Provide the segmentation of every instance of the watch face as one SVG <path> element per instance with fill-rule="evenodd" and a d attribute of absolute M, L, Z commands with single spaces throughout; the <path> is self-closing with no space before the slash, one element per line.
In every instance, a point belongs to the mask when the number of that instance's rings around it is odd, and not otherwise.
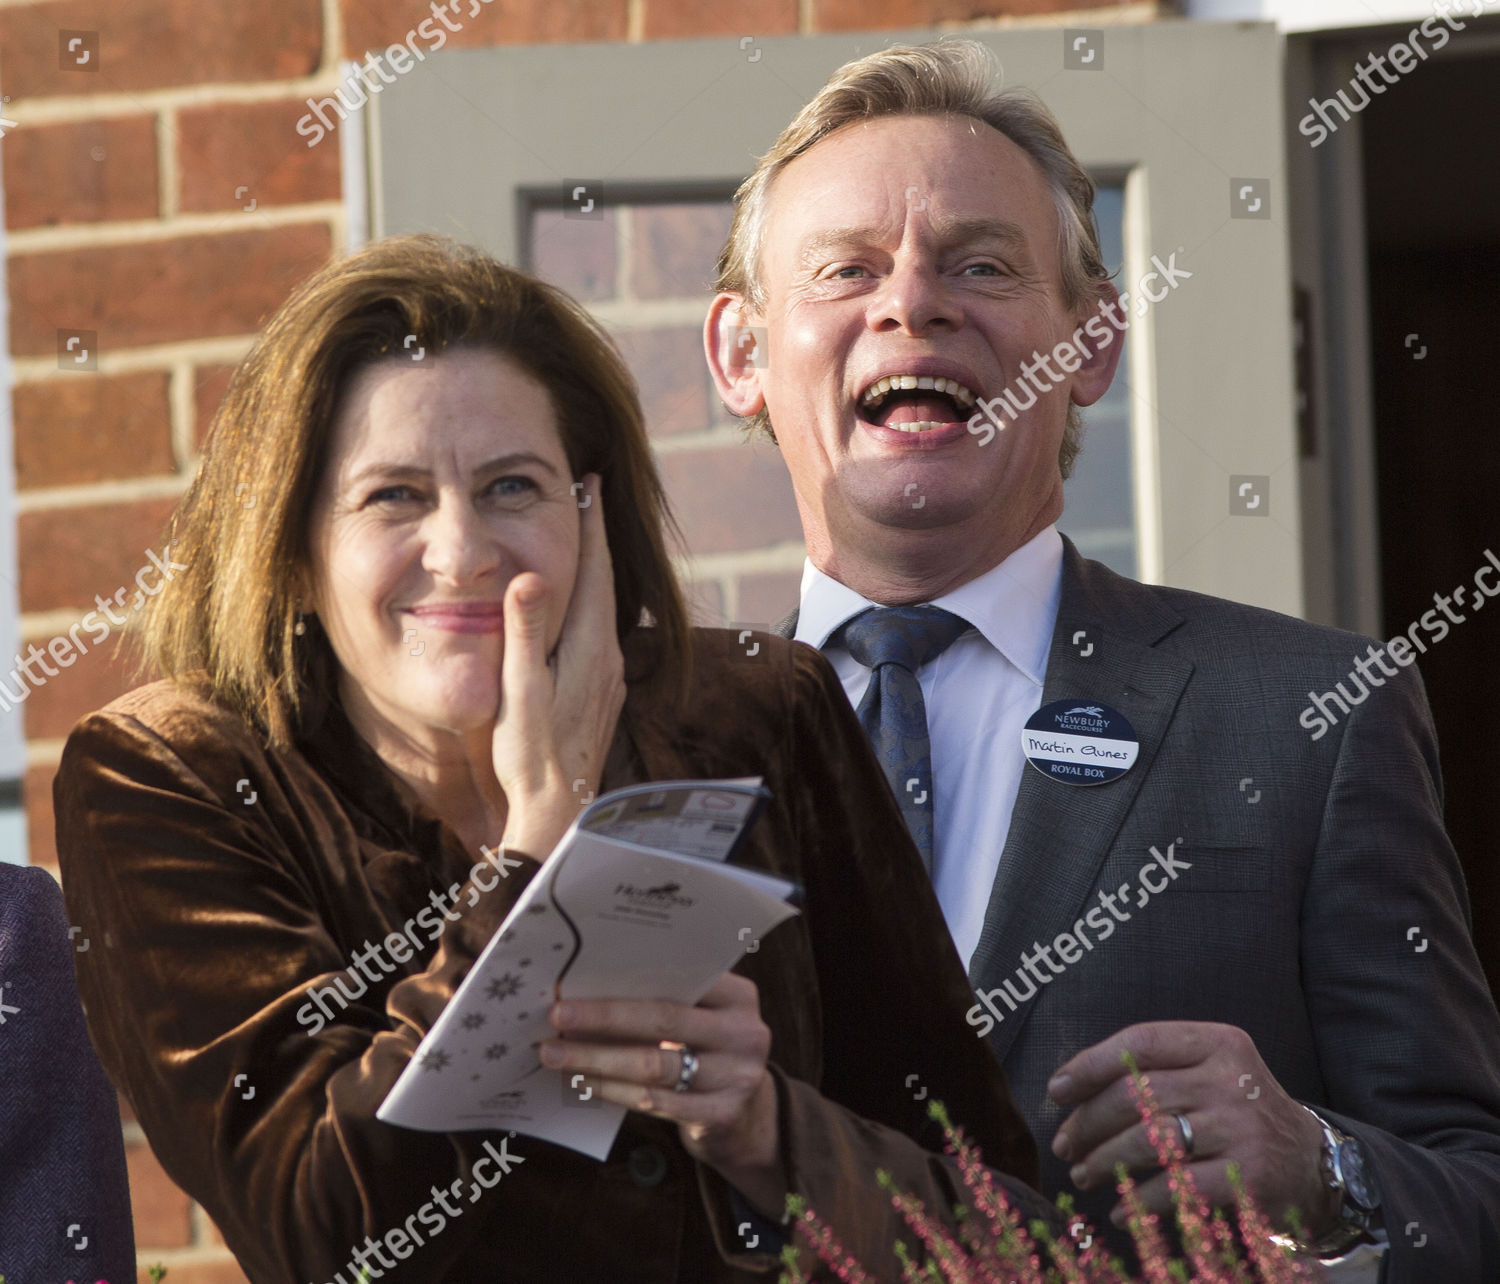
<path fill-rule="evenodd" d="M 1336 1152 L 1337 1166 L 1349 1199 L 1362 1211 L 1367 1213 L 1375 1211 L 1379 1204 L 1379 1195 L 1373 1175 L 1367 1167 L 1364 1152 L 1358 1141 L 1352 1138 L 1347 1138 L 1339 1144 Z"/>

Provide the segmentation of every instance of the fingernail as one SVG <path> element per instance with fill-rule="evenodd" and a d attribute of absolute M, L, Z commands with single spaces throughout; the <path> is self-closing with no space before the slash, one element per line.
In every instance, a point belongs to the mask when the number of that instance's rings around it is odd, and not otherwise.
<path fill-rule="evenodd" d="M 1081 1164 L 1074 1165 L 1070 1171 L 1070 1179 L 1074 1185 L 1081 1189 L 1086 1188 L 1087 1182 L 1087 1171 L 1086 1166 Z"/>
<path fill-rule="evenodd" d="M 565 1003 L 557 1003 L 552 1010 L 552 1016 L 554 1024 L 559 1027 L 571 1025 L 575 1021 L 576 1011 L 572 1005 Z"/>
<path fill-rule="evenodd" d="M 1073 1158 L 1071 1141 L 1066 1133 L 1060 1131 L 1055 1137 L 1052 1147 L 1054 1155 L 1065 1163 Z"/>
<path fill-rule="evenodd" d="M 1056 1101 L 1061 1101 L 1067 1096 L 1071 1089 L 1072 1085 L 1071 1077 L 1066 1074 L 1060 1074 L 1053 1077 L 1048 1084 L 1048 1095 Z"/>
<path fill-rule="evenodd" d="M 550 1067 L 559 1067 L 565 1059 L 563 1049 L 555 1043 L 542 1043 L 540 1051 L 540 1056 L 543 1063 Z"/>

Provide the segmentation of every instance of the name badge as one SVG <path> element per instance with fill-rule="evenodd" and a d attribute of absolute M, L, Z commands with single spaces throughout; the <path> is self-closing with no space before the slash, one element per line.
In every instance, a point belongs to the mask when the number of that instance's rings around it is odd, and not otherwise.
<path fill-rule="evenodd" d="M 1031 765 L 1058 782 L 1080 786 L 1104 784 L 1119 778 L 1135 763 L 1139 750 L 1139 739 L 1128 720 L 1115 709 L 1088 700 L 1075 698 L 1046 703 L 1029 719 L 1022 731 L 1022 749 Z"/>

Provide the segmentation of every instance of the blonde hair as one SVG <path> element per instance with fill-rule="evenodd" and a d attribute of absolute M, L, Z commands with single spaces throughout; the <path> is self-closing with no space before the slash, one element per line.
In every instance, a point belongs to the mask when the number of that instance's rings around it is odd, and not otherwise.
<path fill-rule="evenodd" d="M 600 473 L 617 608 L 617 632 L 622 641 L 647 615 L 655 626 L 657 663 L 641 675 L 654 689 L 684 682 L 690 648 L 686 610 L 664 542 L 673 529 L 650 449 L 633 378 L 604 330 L 567 295 L 468 246 L 440 237 L 418 235 L 388 238 L 315 272 L 276 313 L 237 370 L 213 423 L 196 476 L 169 523 L 177 557 L 188 564 L 151 601 L 135 638 L 142 662 L 175 679 L 202 674 L 214 698 L 237 711 L 279 749 L 316 722 L 336 685 L 338 662 L 315 616 L 307 616 L 305 635 L 294 633 L 299 581 L 309 566 L 309 512 L 330 442 L 337 402 L 355 373 L 372 364 L 409 354 L 413 342 L 433 354 L 459 347 L 503 353 L 547 389 L 573 476 Z"/>
<path fill-rule="evenodd" d="M 841 66 L 775 141 L 736 192 L 733 223 L 717 264 L 716 290 L 741 295 L 755 312 L 763 312 L 767 301 L 759 268 L 772 183 L 787 165 L 844 125 L 886 117 L 917 115 L 962 115 L 984 122 L 1010 139 L 1036 163 L 1054 199 L 1059 225 L 1059 257 L 1064 304 L 1071 309 L 1102 294 L 1108 280 L 1093 214 L 1094 182 L 1068 147 L 1055 117 L 1035 93 L 1025 88 L 992 89 L 999 67 L 987 47 L 970 39 L 947 39 L 929 44 L 893 46 Z M 1081 446 L 1082 421 L 1077 407 L 1070 404 L 1059 460 L 1062 477 L 1067 478 Z M 751 419 L 751 427 L 775 438 L 765 409 Z"/>

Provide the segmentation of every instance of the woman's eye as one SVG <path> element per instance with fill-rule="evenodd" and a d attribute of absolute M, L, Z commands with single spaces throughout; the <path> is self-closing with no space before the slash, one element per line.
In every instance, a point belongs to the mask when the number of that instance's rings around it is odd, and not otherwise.
<path fill-rule="evenodd" d="M 368 502 L 379 503 L 396 502 L 412 498 L 415 494 L 411 487 L 399 484 L 394 484 L 389 486 L 382 487 L 372 492 L 368 498 Z"/>
<path fill-rule="evenodd" d="M 508 475 L 497 479 L 488 487 L 492 492 L 504 498 L 510 498 L 522 496 L 539 489 L 536 482 L 532 478 L 521 475 Z"/>
<path fill-rule="evenodd" d="M 858 265 L 847 265 L 836 270 L 832 275 L 832 279 L 857 279 L 855 274 L 864 275 L 865 269 Z"/>
<path fill-rule="evenodd" d="M 968 264 L 963 270 L 964 274 L 991 275 L 997 276 L 1001 274 L 1000 269 L 993 264 L 983 263 Z"/>

